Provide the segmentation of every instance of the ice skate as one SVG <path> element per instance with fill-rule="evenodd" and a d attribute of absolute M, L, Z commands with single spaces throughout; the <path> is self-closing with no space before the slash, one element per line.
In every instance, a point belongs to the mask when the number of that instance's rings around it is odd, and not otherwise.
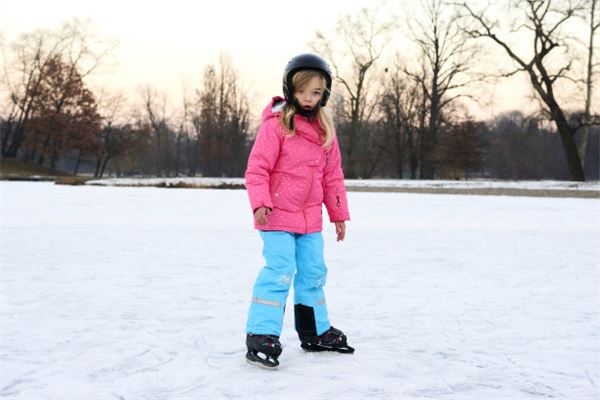
<path fill-rule="evenodd" d="M 270 369 L 276 368 L 279 365 L 278 358 L 282 351 L 282 347 L 278 337 L 274 335 L 263 335 L 247 334 L 246 341 L 247 349 L 246 358 L 249 363 L 262 367 Z"/>
<path fill-rule="evenodd" d="M 301 347 L 306 351 L 312 352 L 329 351 L 333 351 L 341 353 L 352 353 L 356 350 L 347 344 L 347 339 L 343 332 L 331 326 L 328 330 L 321 335 L 309 337 L 301 337 Z"/>

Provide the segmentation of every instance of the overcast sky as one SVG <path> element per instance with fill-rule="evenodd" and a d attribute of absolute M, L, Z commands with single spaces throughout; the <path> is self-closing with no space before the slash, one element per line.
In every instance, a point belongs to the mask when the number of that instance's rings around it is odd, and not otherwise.
<path fill-rule="evenodd" d="M 292 1 L 240 0 L 192 1 L 177 0 L 144 2 L 120 0 L 87 1 L 77 0 L 0 0 L 0 30 L 8 44 L 21 33 L 41 28 L 53 29 L 73 17 L 90 18 L 102 37 L 116 40 L 119 44 L 113 54 L 114 63 L 107 63 L 93 79 L 93 85 L 122 89 L 134 99 L 136 86 L 150 84 L 168 93 L 171 106 L 178 105 L 180 101 L 182 82 L 187 82 L 194 87 L 199 87 L 204 65 L 217 61 L 220 52 L 225 51 L 231 56 L 234 65 L 252 95 L 252 112 L 258 114 L 270 97 L 281 93 L 281 73 L 287 61 L 296 54 L 309 51 L 308 42 L 314 38 L 315 30 L 331 31 L 339 15 L 357 12 L 360 8 L 374 5 L 374 0 L 306 0 Z M 494 105 L 471 111 L 477 116 L 488 117 L 507 109 L 530 109 L 534 106 L 525 97 L 532 92 L 524 76 L 519 76 L 496 86 L 494 92 L 489 94 L 497 100 Z"/>

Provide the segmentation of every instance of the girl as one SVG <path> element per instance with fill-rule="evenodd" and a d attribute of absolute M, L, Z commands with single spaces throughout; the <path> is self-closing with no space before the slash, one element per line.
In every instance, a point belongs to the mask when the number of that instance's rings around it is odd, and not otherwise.
<path fill-rule="evenodd" d="M 346 336 L 329 323 L 323 288 L 327 271 L 323 255 L 322 220 L 322 203 L 326 206 L 331 222 L 335 223 L 337 240 L 343 242 L 345 235 L 345 223 L 349 218 L 339 147 L 331 118 L 324 108 L 330 95 L 332 80 L 330 68 L 321 57 L 311 54 L 303 54 L 293 58 L 286 66 L 283 78 L 283 92 L 285 98 L 275 97 L 262 113 L 262 123 L 248 160 L 245 182 L 257 229 L 264 243 L 263 255 L 266 261 L 256 280 L 246 328 L 247 360 L 260 366 L 277 367 L 282 348 L 279 341 L 287 296 L 293 277 L 295 322 L 302 348 L 308 351 L 328 350 L 349 353 L 355 350 L 347 344 Z"/>

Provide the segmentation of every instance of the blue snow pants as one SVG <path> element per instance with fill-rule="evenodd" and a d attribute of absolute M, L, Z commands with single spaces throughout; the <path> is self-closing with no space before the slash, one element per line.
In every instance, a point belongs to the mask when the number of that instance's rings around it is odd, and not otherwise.
<path fill-rule="evenodd" d="M 286 300 L 293 277 L 294 285 L 294 304 L 296 327 L 301 340 L 303 336 L 320 335 L 330 328 L 323 287 L 326 281 L 327 269 L 323 257 L 324 242 L 321 232 L 306 234 L 299 234 L 281 231 L 259 231 L 264 244 L 263 253 L 266 264 L 260 271 L 253 288 L 253 292 L 246 329 L 246 333 L 276 335 L 281 336 Z"/>

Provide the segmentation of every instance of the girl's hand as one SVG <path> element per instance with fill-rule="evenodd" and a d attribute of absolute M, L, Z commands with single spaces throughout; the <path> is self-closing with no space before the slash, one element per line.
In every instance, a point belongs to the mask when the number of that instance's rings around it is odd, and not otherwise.
<path fill-rule="evenodd" d="M 345 237 L 346 228 L 345 226 L 345 222 L 343 221 L 339 221 L 341 222 L 335 222 L 335 225 L 337 237 L 337 241 L 343 241 Z"/>
<path fill-rule="evenodd" d="M 271 209 L 263 206 L 256 209 L 254 213 L 255 221 L 260 225 L 267 225 L 268 221 L 268 216 L 271 212 Z"/>

